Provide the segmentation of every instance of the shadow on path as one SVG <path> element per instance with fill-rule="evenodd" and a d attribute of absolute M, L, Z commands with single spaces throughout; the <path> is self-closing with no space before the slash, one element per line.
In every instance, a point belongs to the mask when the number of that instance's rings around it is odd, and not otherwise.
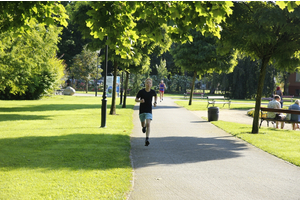
<path fill-rule="evenodd" d="M 223 137 L 208 137 L 204 138 L 192 137 L 174 137 L 150 138 L 150 145 L 147 147 L 144 146 L 144 138 L 132 138 L 132 155 L 135 169 L 136 168 L 146 167 L 151 165 L 168 164 L 176 164 L 189 163 L 202 162 L 214 160 L 219 160 L 235 158 L 241 156 L 240 151 L 246 149 L 247 147 L 244 143 L 240 143 L 236 140 L 232 140 L 230 136 Z M 134 162 L 138 160 L 140 162 Z"/>

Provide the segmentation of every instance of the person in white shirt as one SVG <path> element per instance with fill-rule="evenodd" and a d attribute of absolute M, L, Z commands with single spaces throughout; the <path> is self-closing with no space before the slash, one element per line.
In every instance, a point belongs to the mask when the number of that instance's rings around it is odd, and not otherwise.
<path fill-rule="evenodd" d="M 279 95 L 274 95 L 274 99 L 268 103 L 268 108 L 281 109 L 280 99 L 281 101 L 281 99 Z M 282 113 L 268 112 L 267 115 L 268 118 L 283 119 L 284 119 L 285 116 Z M 284 122 L 281 122 L 281 128 L 282 130 L 284 126 Z M 276 128 L 278 128 L 278 121 L 276 121 Z"/>

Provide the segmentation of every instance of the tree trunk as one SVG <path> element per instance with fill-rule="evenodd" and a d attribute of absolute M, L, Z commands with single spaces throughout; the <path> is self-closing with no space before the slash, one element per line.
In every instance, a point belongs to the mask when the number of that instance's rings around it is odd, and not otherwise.
<path fill-rule="evenodd" d="M 189 105 L 192 105 L 193 91 L 194 93 L 195 82 L 197 73 L 195 70 L 194 73 L 192 84 L 191 93 L 190 94 Z"/>
<path fill-rule="evenodd" d="M 85 88 L 87 94 L 88 92 L 88 80 L 86 80 L 85 83 Z"/>
<path fill-rule="evenodd" d="M 290 73 L 288 72 L 283 72 L 284 84 L 284 90 L 283 94 L 285 95 L 289 95 L 289 89 L 288 91 L 289 83 L 289 79 Z"/>
<path fill-rule="evenodd" d="M 253 121 L 252 129 L 252 133 L 259 133 L 259 116 L 261 103 L 261 99 L 263 88 L 266 72 L 267 66 L 269 62 L 270 58 L 269 55 L 268 57 L 264 57 L 262 58 L 262 62 L 260 72 L 258 83 L 257 93 L 256 100 L 254 116 Z"/>
<path fill-rule="evenodd" d="M 123 103 L 122 108 L 126 108 L 126 102 L 127 94 L 128 86 L 129 76 L 129 72 L 125 71 L 126 73 L 125 83 L 124 92 Z"/>
<path fill-rule="evenodd" d="M 117 73 L 117 68 L 118 64 L 115 60 L 114 63 L 114 68 L 113 81 L 113 85 L 112 100 L 110 112 L 110 115 L 116 115 L 116 89 Z"/>

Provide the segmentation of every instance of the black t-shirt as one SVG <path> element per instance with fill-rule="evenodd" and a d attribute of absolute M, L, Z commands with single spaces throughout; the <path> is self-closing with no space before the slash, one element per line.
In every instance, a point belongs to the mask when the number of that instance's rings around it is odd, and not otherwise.
<path fill-rule="evenodd" d="M 157 96 L 156 92 L 153 90 L 152 89 L 148 92 L 144 89 L 143 89 L 139 91 L 136 97 L 136 98 L 140 99 L 144 99 L 145 102 L 144 103 L 140 103 L 139 113 L 141 114 L 142 113 L 152 113 L 152 100 L 154 96 Z"/>

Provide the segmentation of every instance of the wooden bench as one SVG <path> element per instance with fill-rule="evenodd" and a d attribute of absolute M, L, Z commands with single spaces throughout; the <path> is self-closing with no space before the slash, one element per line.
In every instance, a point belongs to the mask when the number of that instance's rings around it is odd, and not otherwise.
<path fill-rule="evenodd" d="M 293 100 L 294 96 L 282 96 L 283 102 L 293 102 Z M 273 100 L 273 97 L 268 97 L 266 98 L 261 98 L 261 100 L 266 100 L 270 101 Z"/>
<path fill-rule="evenodd" d="M 63 93 L 64 89 L 59 89 L 61 90 L 56 90 L 55 93 L 57 95 L 63 95 Z"/>
<path fill-rule="evenodd" d="M 300 123 L 300 121 L 295 121 L 283 119 L 284 120 L 278 119 L 263 117 L 264 115 L 263 111 L 268 112 L 284 113 L 291 114 L 295 114 L 300 115 L 300 111 L 298 110 L 292 110 L 282 109 L 278 109 L 262 107 L 260 108 L 261 112 L 261 120 L 259 128 L 260 127 L 261 127 L 263 121 L 267 121 L 267 126 L 269 126 L 269 121 L 271 121 L 273 125 L 277 122 L 276 121 L 280 122 L 291 123 Z"/>
<path fill-rule="evenodd" d="M 294 96 L 282 96 L 283 102 L 293 102 L 293 100 Z"/>
<path fill-rule="evenodd" d="M 208 103 L 207 108 L 211 103 L 214 107 L 215 104 L 223 104 L 223 108 L 224 107 L 226 103 L 227 104 L 229 105 L 229 109 L 230 107 L 231 100 L 227 98 L 226 98 L 223 96 L 207 96 Z M 219 101 L 220 100 L 222 101 Z"/>
<path fill-rule="evenodd" d="M 266 98 L 261 98 L 261 100 L 263 100 L 272 101 L 274 99 L 272 97 L 268 97 Z"/>
<path fill-rule="evenodd" d="M 193 93 L 193 95 L 200 95 L 200 98 L 204 98 L 204 93 Z M 188 93 L 184 93 L 184 98 L 186 98 L 189 94 L 190 96 L 190 92 L 186 92 Z"/>

